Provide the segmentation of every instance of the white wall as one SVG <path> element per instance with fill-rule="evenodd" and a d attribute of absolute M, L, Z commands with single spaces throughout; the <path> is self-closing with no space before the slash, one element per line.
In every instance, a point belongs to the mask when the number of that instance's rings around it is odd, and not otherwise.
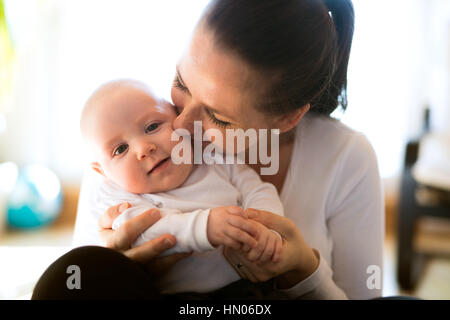
<path fill-rule="evenodd" d="M 373 1 L 355 0 L 354 4 L 355 8 L 355 34 L 349 67 L 348 84 L 349 105 L 347 111 L 342 117 L 342 121 L 352 127 L 365 133 L 372 143 L 377 153 L 382 176 L 386 178 L 398 175 L 402 166 L 404 147 L 406 140 L 417 135 L 421 124 L 422 109 L 428 101 L 426 90 L 428 66 L 426 61 L 427 25 L 428 0 L 381 0 Z"/>
<path fill-rule="evenodd" d="M 119 77 L 131 77 L 146 81 L 168 99 L 176 61 L 182 50 L 206 0 L 187 1 L 179 0 L 150 1 L 146 0 L 6 0 L 7 13 L 13 33 L 18 68 L 14 101 L 7 114 L 7 130 L 0 138 L 0 160 L 12 160 L 21 164 L 36 162 L 48 165 L 64 179 L 79 179 L 84 163 L 83 150 L 78 127 L 79 115 L 84 102 L 93 89 L 104 81 Z M 433 109 L 433 127 L 442 129 L 450 126 L 449 97 L 449 34 L 450 0 L 354 0 L 356 15 L 356 29 L 349 69 L 349 108 L 342 118 L 343 122 L 368 135 L 378 155 L 382 177 L 396 176 L 401 170 L 405 141 L 418 134 L 421 125 L 421 109 L 429 102 Z"/>

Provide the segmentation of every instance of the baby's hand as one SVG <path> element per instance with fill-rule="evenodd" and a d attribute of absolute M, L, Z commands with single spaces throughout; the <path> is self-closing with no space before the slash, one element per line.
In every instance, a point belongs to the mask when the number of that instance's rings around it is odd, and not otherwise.
<path fill-rule="evenodd" d="M 244 251 L 248 250 L 247 256 L 248 260 L 258 263 L 265 263 L 270 261 L 274 262 L 278 261 L 281 254 L 282 244 L 282 238 L 276 231 L 269 229 L 260 223 L 250 220 L 254 225 L 257 230 L 255 237 L 257 241 L 257 246 L 252 248 L 246 247 L 243 248 Z"/>
<path fill-rule="evenodd" d="M 254 221 L 248 220 L 245 213 L 240 207 L 234 206 L 229 206 L 227 207 L 219 207 L 211 210 L 208 218 L 207 227 L 207 234 L 209 242 L 214 246 L 222 245 L 236 249 L 241 249 L 243 245 L 248 248 L 254 248 L 258 244 L 253 235 L 257 234 L 257 229 Z"/>

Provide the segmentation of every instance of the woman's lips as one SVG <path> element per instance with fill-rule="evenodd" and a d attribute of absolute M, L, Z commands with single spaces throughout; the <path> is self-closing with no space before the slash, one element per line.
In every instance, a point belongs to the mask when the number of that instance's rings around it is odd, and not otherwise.
<path fill-rule="evenodd" d="M 148 174 L 157 173 L 165 169 L 168 165 L 170 158 L 171 157 L 167 157 L 156 164 L 148 173 Z"/>

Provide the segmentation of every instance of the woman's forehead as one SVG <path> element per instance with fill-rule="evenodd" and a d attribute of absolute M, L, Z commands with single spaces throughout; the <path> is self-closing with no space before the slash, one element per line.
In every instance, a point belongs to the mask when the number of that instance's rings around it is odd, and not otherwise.
<path fill-rule="evenodd" d="M 181 58 L 178 65 L 178 71 L 185 84 L 193 95 L 205 104 L 217 109 L 240 108 L 243 104 L 247 104 L 252 97 L 257 95 L 256 91 L 258 79 L 255 71 L 250 66 L 237 56 L 215 44 L 213 34 L 202 27 L 198 27 L 194 33 L 188 47 Z"/>

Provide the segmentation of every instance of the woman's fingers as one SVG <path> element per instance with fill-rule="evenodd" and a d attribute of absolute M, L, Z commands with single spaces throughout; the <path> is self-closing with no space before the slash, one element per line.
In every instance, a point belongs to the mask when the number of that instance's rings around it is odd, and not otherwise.
<path fill-rule="evenodd" d="M 138 262 L 143 263 L 147 263 L 151 260 L 160 255 L 160 254 L 174 246 L 177 240 L 173 236 L 168 234 L 169 235 L 164 235 L 157 238 L 151 240 L 137 247 L 128 250 L 123 253 L 132 260 Z"/>
<path fill-rule="evenodd" d="M 161 216 L 158 209 L 151 209 L 146 211 L 138 216 L 131 219 L 126 222 L 119 227 L 115 232 L 113 239 L 110 241 L 109 246 L 118 250 L 124 250 L 129 249 L 131 245 L 138 237 L 141 234 L 159 220 Z"/>
<path fill-rule="evenodd" d="M 247 257 L 248 260 L 253 262 L 259 259 L 263 253 L 265 248 L 266 248 L 267 238 L 265 237 L 261 238 L 263 239 L 258 239 L 257 246 L 253 248 L 248 252 Z"/>
<path fill-rule="evenodd" d="M 280 260 L 282 247 L 282 243 L 281 241 L 277 241 L 275 244 L 275 248 L 274 253 L 272 258 L 272 262 L 275 263 L 279 262 Z"/>
<path fill-rule="evenodd" d="M 228 263 L 232 266 L 242 279 L 247 279 L 253 282 L 257 282 L 257 281 L 256 277 L 252 274 L 251 269 L 246 266 L 247 262 L 246 258 L 243 256 L 237 251 L 230 248 L 224 248 L 223 254 L 226 259 L 227 259 Z"/>
<path fill-rule="evenodd" d="M 292 221 L 286 218 L 270 212 L 251 208 L 247 208 L 246 212 L 250 220 L 251 219 L 257 221 L 264 225 L 268 228 L 276 231 L 281 234 L 285 238 L 290 238 L 294 232 L 295 232 L 296 228 Z"/>
<path fill-rule="evenodd" d="M 266 244 L 266 246 L 259 260 L 260 260 L 261 263 L 263 263 L 267 262 L 272 259 L 275 249 L 276 243 L 277 242 L 273 239 L 269 239 Z"/>
<path fill-rule="evenodd" d="M 103 229 L 111 229 L 112 227 L 113 221 L 122 213 L 127 209 L 131 207 L 131 206 L 132 205 L 127 202 L 125 202 L 111 207 L 100 217 L 99 222 L 99 227 Z"/>
<path fill-rule="evenodd" d="M 113 239 L 114 233 L 115 231 L 111 229 L 100 229 L 99 231 L 103 246 L 111 248 L 113 247 L 109 245 L 111 242 L 112 237 Z"/>

